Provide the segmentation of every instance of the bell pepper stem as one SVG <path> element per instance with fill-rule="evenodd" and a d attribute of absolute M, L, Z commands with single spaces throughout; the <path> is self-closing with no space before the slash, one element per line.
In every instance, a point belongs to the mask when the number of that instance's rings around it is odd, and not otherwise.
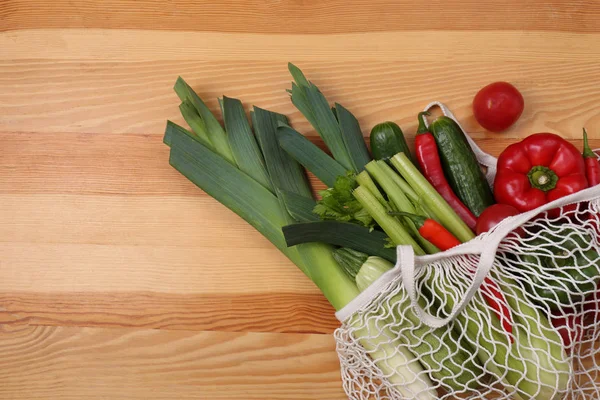
<path fill-rule="evenodd" d="M 545 192 L 554 189 L 558 180 L 556 173 L 549 168 L 542 166 L 535 166 L 529 171 L 528 176 L 530 182 L 533 187 L 541 190 Z"/>

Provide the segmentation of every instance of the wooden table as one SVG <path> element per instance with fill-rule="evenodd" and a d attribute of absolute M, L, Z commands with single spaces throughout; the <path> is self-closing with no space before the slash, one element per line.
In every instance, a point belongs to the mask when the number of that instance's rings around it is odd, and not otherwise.
<path fill-rule="evenodd" d="M 294 127 L 314 139 L 315 133 L 292 105 L 284 90 L 291 85 L 286 65 L 289 60 L 303 68 L 331 101 L 339 101 L 356 114 L 366 134 L 378 121 L 395 120 L 412 137 L 416 127 L 415 114 L 434 98 L 446 102 L 485 149 L 497 154 L 506 144 L 536 131 L 556 131 L 578 143 L 584 125 L 600 148 L 600 4 L 596 1 L 505 1 L 494 4 L 453 0 L 423 2 L 370 0 L 292 1 L 127 0 L 87 1 L 2 0 L 0 10 L 0 399 L 344 399 L 332 333 L 338 324 L 329 305 L 308 279 L 242 220 L 192 185 L 168 165 L 168 150 L 161 141 L 166 119 L 182 123 L 172 85 L 181 74 L 217 109 L 216 97 L 224 94 L 289 115 Z M 471 116 L 470 103 L 477 89 L 494 80 L 511 80 L 524 94 L 527 108 L 517 126 L 500 136 L 484 132 Z"/>

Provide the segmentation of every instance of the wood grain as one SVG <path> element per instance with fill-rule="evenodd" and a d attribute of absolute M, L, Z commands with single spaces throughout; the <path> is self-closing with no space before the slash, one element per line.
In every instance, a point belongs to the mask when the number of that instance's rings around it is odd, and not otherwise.
<path fill-rule="evenodd" d="M 88 0 L 73 2 L 66 0 L 48 2 L 41 0 L 6 0 L 0 3 L 0 30 L 35 28 L 117 28 L 167 30 L 280 33 L 312 33 L 310 34 L 411 30 L 470 30 L 477 31 L 493 29 L 586 32 L 599 32 L 597 19 L 600 14 L 599 2 L 591 0 L 564 1 L 560 0 L 523 2 L 518 0 L 495 2 L 448 0 L 432 0 L 423 5 L 407 0 L 354 0 L 308 1 L 284 0 L 269 2 L 227 0 L 223 1 L 212 0 L 199 2 L 191 0 L 106 0 L 101 3 Z"/>
<path fill-rule="evenodd" d="M 141 328 L 199 331 L 313 333 L 330 334 L 340 325 L 334 316 L 334 310 L 320 293 L 287 293 L 280 290 L 276 293 L 238 294 L 222 293 L 174 294 L 151 292 L 66 292 L 56 293 L 3 291 L 0 295 L 0 324 L 13 325 L 74 326 L 86 327 Z"/>
<path fill-rule="evenodd" d="M 500 3 L 454 0 L 425 2 L 374 0 L 296 1 L 132 0 L 80 1 L 0 0 L 0 355 L 0 399 L 343 399 L 332 333 L 338 325 L 331 308 L 315 286 L 246 223 L 183 178 L 168 165 L 168 149 L 160 142 L 167 118 L 182 124 L 172 87 L 178 75 L 185 77 L 215 111 L 223 94 L 288 115 L 292 125 L 322 147 L 318 136 L 292 105 L 285 91 L 291 84 L 286 62 L 296 62 L 332 102 L 340 102 L 357 115 L 366 137 L 374 125 L 388 119 L 399 123 L 411 142 L 417 125 L 415 115 L 432 99 L 446 102 L 484 149 L 496 155 L 508 144 L 537 130 L 557 132 L 580 145 L 581 127 L 587 127 L 594 147 L 600 147 L 600 65 L 597 59 L 600 31 L 600 3 L 591 0 L 507 1 Z M 527 108 L 516 126 L 502 134 L 492 134 L 481 129 L 471 115 L 471 100 L 478 89 L 492 80 L 508 80 L 523 92 Z M 324 187 L 311 176 L 315 189 Z"/>
<path fill-rule="evenodd" d="M 353 63 L 338 61 L 305 61 L 294 59 L 275 61 L 127 61 L 59 60 L 54 62 L 31 60 L 0 60 L 0 132 L 49 133 L 111 133 L 162 134 L 167 118 L 183 124 L 177 108 L 178 100 L 171 88 L 178 74 L 186 78 L 215 111 L 218 107 L 216 99 L 224 94 L 242 99 L 248 107 L 253 104 L 286 114 L 297 129 L 311 137 L 315 134 L 306 121 L 294 108 L 285 92 L 291 81 L 285 61 L 295 61 L 322 90 L 331 102 L 340 102 L 357 115 L 366 134 L 376 124 L 385 120 L 395 120 L 410 135 L 416 130 L 416 113 L 435 98 L 448 104 L 474 137 L 513 138 L 523 137 L 533 132 L 550 131 L 572 138 L 580 139 L 582 125 L 591 133 L 600 131 L 600 112 L 596 105 L 600 103 L 600 64 L 576 60 L 564 53 L 559 64 L 543 60 L 527 62 L 512 59 L 508 62 L 485 61 L 481 58 L 463 60 L 460 56 L 448 61 L 401 61 L 366 59 Z M 490 76 L 513 82 L 525 95 L 526 107 L 519 124 L 499 136 L 483 131 L 472 117 L 471 102 L 478 89 L 489 82 Z M 439 45 L 434 52 L 446 52 L 446 48 Z M 48 32 L 47 36 L 58 37 L 59 32 Z M 67 46 L 60 52 L 67 57 Z M 146 52 L 145 57 L 156 57 Z"/>
<path fill-rule="evenodd" d="M 298 399 L 342 399 L 343 394 L 339 381 L 339 368 L 332 335 L 205 332 L 186 332 L 180 331 L 42 327 L 19 327 L 7 329 L 0 328 L 0 398 L 5 399 L 165 399 Z"/>

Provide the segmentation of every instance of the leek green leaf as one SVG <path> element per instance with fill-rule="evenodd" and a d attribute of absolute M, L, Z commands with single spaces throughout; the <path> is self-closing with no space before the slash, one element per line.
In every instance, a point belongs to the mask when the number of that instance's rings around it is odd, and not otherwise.
<path fill-rule="evenodd" d="M 237 99 L 226 97 L 223 98 L 224 119 L 230 146 L 235 160 L 240 170 L 246 173 L 266 188 L 272 189 L 271 181 L 268 175 L 262 154 L 250 127 L 242 103 Z"/>
<path fill-rule="evenodd" d="M 299 195 L 307 198 L 314 203 L 312 199 L 312 193 L 306 175 L 302 166 L 280 147 L 277 140 L 277 131 L 278 123 L 283 122 L 287 123 L 285 116 L 259 108 L 255 106 L 252 114 L 253 120 L 254 130 L 264 157 L 267 170 L 273 185 L 276 189 Z"/>
<path fill-rule="evenodd" d="M 371 231 L 367 228 L 351 223 L 335 221 L 319 221 L 294 224 L 283 227 L 283 233 L 288 246 L 294 246 L 303 243 L 320 242 L 348 248 L 374 255 L 384 258 L 392 262 L 396 262 L 396 253 L 395 248 L 386 248 L 387 235 L 380 231 L 376 230 Z"/>
<path fill-rule="evenodd" d="M 174 89 L 182 102 L 189 100 L 196 110 L 204 122 L 209 137 L 217 153 L 224 157 L 228 161 L 235 165 L 235 161 L 231 150 L 228 143 L 226 134 L 219 122 L 203 101 L 189 85 L 185 81 L 183 78 L 179 77 L 176 82 Z"/>
<path fill-rule="evenodd" d="M 352 113 L 336 102 L 335 106 L 334 113 L 339 122 L 346 151 L 350 158 L 353 169 L 357 172 L 363 171 L 365 166 L 371 159 L 365 143 L 365 141 L 357 119 Z"/>
<path fill-rule="evenodd" d="M 279 126 L 277 133 L 278 140 L 280 145 L 287 153 L 311 172 L 328 186 L 333 186 L 337 177 L 346 173 L 346 169 L 311 142 L 301 134 L 288 126 Z"/>

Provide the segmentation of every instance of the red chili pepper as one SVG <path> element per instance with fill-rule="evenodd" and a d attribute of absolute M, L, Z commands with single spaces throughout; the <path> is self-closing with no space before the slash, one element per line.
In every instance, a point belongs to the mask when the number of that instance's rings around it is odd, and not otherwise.
<path fill-rule="evenodd" d="M 415 139 L 416 156 L 420 167 L 423 173 L 426 178 L 463 221 L 468 225 L 471 230 L 475 230 L 477 220 L 475 216 L 461 201 L 456 195 L 449 184 L 444 174 L 435 139 L 425 126 L 424 116 L 430 114 L 427 112 L 422 112 L 418 114 L 419 121 L 419 125 Z"/>
<path fill-rule="evenodd" d="M 564 196 L 574 193 L 587 187 L 588 183 L 585 174 L 585 166 L 583 158 L 575 146 L 557 135 L 549 133 L 539 133 L 529 136 L 520 142 L 508 146 L 501 154 L 498 160 L 497 169 L 494 185 L 494 193 L 496 200 L 500 203 L 512 205 L 521 212 L 533 209 Z"/>
<path fill-rule="evenodd" d="M 586 169 L 586 175 L 588 182 L 589 186 L 594 186 L 600 183 L 600 162 L 595 154 L 590 147 L 588 141 L 587 133 L 584 127 L 583 131 L 584 145 L 583 155 Z"/>
<path fill-rule="evenodd" d="M 441 250 L 445 251 L 462 243 L 440 224 L 435 220 L 404 212 L 390 212 L 391 215 L 401 215 L 407 217 L 414 223 L 422 237 L 429 241 Z M 509 334 L 513 332 L 512 321 L 510 311 L 507 305 L 508 304 L 501 290 L 495 282 L 487 277 L 481 287 L 483 296 L 488 304 L 494 311 L 501 323 L 505 331 Z M 511 343 L 514 339 L 511 335 Z"/>

